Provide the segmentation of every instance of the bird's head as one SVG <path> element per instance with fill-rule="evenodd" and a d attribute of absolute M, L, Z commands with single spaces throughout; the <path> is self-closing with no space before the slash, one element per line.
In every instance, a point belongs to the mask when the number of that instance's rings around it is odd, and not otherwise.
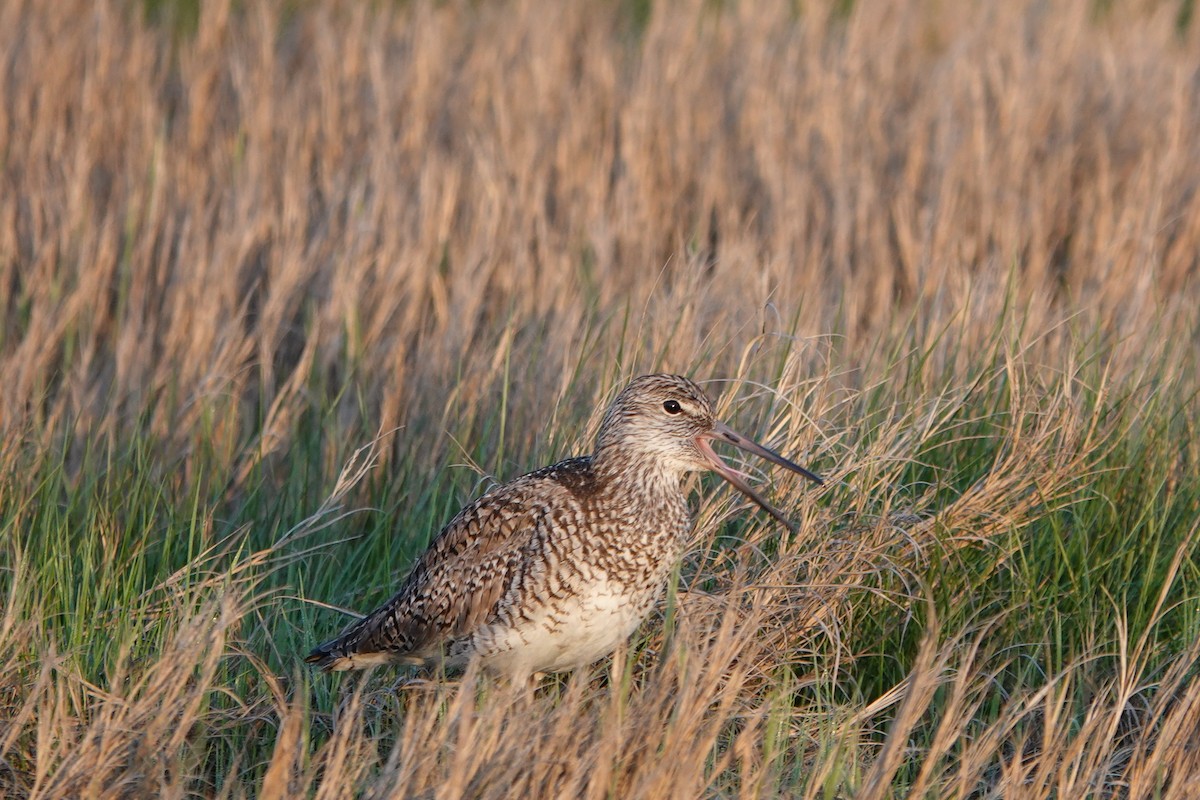
<path fill-rule="evenodd" d="M 609 407 L 603 420 L 597 442 L 597 454 L 605 458 L 624 459 L 632 463 L 644 459 L 651 459 L 663 470 L 681 474 L 690 471 L 713 470 L 777 518 L 790 526 L 789 522 L 750 487 L 747 476 L 722 460 L 711 447 L 712 440 L 724 441 L 797 473 L 817 483 L 823 483 L 818 476 L 778 454 L 737 433 L 716 417 L 712 401 L 696 383 L 682 376 L 662 374 L 637 377 L 627 385 Z"/>

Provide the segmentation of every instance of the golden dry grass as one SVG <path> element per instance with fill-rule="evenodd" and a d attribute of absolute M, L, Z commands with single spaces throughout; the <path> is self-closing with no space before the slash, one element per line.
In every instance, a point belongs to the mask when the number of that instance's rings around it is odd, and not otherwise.
<path fill-rule="evenodd" d="M 0 522 L 0 589 L 0 793 L 36 797 L 904 797 L 977 798 L 1187 797 L 1200 771 L 1197 389 L 1200 314 L 1200 35 L 1169 2 L 816 3 L 600 2 L 205 4 L 194 32 L 151 21 L 126 2 L 0 3 Z M 604 401 L 630 376 L 659 368 L 722 379 L 726 411 L 832 479 L 820 493 L 782 480 L 772 494 L 803 526 L 790 540 L 709 484 L 678 593 L 613 664 L 562 678 L 533 695 L 487 681 L 395 683 L 391 673 L 358 683 L 302 673 L 297 650 L 338 624 L 301 600 L 367 607 L 471 486 L 446 487 L 444 468 L 463 459 L 499 477 L 586 448 Z M 339 512 L 379 505 L 409 527 L 355 543 L 341 542 Z M 1088 574 L 1094 562 L 1136 581 L 1091 587 L 1109 605 L 1054 595 L 1063 572 Z M 373 441 L 371 469 L 331 486 L 354 450 Z"/>

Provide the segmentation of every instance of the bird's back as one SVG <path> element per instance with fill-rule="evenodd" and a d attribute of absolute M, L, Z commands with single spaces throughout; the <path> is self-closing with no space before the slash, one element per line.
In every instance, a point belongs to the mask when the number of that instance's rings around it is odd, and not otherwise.
<path fill-rule="evenodd" d="M 573 458 L 533 472 L 495 488 L 471 503 L 445 526 L 417 562 L 397 593 L 384 605 L 343 632 L 340 636 L 315 648 L 305 660 L 335 672 L 380 663 L 426 663 L 447 656 L 454 660 L 455 652 L 476 633 L 506 616 L 505 604 L 541 570 L 549 557 L 546 530 L 587 516 L 586 505 L 595 488 L 589 457 Z"/>

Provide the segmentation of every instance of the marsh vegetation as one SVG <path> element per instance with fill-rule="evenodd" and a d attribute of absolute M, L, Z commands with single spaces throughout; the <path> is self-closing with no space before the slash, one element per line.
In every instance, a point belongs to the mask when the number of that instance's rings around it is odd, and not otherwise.
<path fill-rule="evenodd" d="M 553 3 L 211 3 L 189 16 L 185 5 L 11 0 L 0 6 L 0 723 L 0 794 L 17 797 L 430 797 L 1183 798 L 1200 777 L 1200 380 L 1200 30 L 1174 2 Z M 547 682 L 532 696 L 482 678 L 411 682 L 403 671 L 377 670 L 366 679 L 309 673 L 299 661 L 312 645 L 387 597 L 437 528 L 487 484 L 589 449 L 603 406 L 630 376 L 661 369 L 702 379 L 734 426 L 820 472 L 824 489 L 776 474 L 760 486 L 800 524 L 794 536 L 711 476 L 697 481 L 695 540 L 664 605 L 613 660 Z"/>

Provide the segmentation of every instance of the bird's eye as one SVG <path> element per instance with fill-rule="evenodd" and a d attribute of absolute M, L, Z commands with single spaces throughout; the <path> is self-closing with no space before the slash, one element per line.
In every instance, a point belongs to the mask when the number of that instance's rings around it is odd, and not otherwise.
<path fill-rule="evenodd" d="M 682 408 L 678 401 L 674 400 L 668 400 L 663 403 L 663 408 L 667 413 L 672 415 L 681 413 Z"/>

